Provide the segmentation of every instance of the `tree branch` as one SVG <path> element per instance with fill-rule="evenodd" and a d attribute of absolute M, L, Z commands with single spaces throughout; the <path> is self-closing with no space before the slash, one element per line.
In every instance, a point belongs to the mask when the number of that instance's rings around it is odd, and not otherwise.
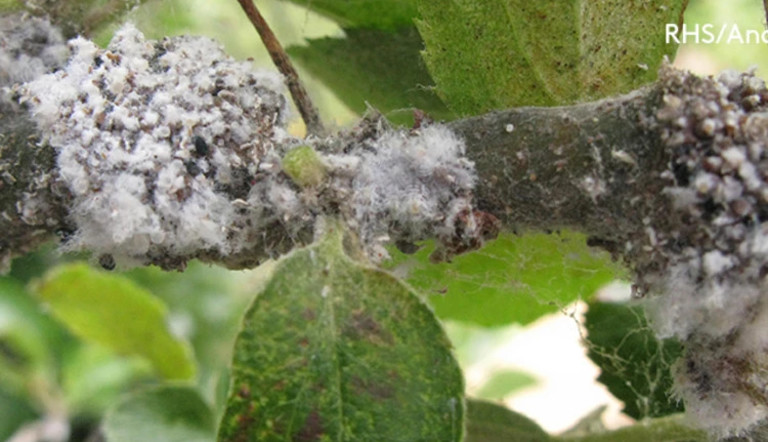
<path fill-rule="evenodd" d="M 665 107 L 664 96 L 669 95 L 670 79 L 684 74 L 668 72 L 668 77 L 653 85 L 623 96 L 568 107 L 512 109 L 452 122 L 448 126 L 466 140 L 468 157 L 474 161 L 479 179 L 474 192 L 479 208 L 498 216 L 509 229 L 525 228 L 550 229 L 569 227 L 586 232 L 594 237 L 594 241 L 618 253 L 631 236 L 643 228 L 642 220 L 649 217 L 662 217 L 670 214 L 671 200 L 660 195 L 670 182 L 659 178 L 673 160 L 675 150 L 668 147 L 663 138 L 668 124 L 657 121 L 656 114 Z M 20 160 L 17 152 L 30 152 L 29 146 L 35 144 L 33 125 L 18 107 L 3 112 L 3 151 L 0 166 L 13 180 L 6 179 L 6 189 L 0 202 L 0 213 L 6 214 L 0 221 L 0 226 L 7 234 L 0 250 L 7 256 L 23 253 L 31 248 L 29 238 L 57 231 L 65 237 L 74 227 L 66 215 L 69 211 L 66 189 L 57 188 L 53 149 L 46 145 L 33 149 L 35 158 Z M 202 250 L 186 255 L 184 259 L 199 257 L 209 260 L 221 260 L 229 266 L 252 265 L 269 253 L 263 249 L 244 251 L 236 258 L 226 258 Z M 337 135 L 332 144 L 337 146 L 358 143 L 376 133 L 378 121 L 368 121 L 354 130 Z M 294 237 L 281 238 L 279 233 L 255 231 L 249 234 L 274 237 L 268 242 L 282 245 L 275 250 L 286 251 L 298 240 Z M 166 257 L 148 257 L 149 262 L 171 267 Z M 247 183 L 230 185 L 232 189 L 247 187 Z M 310 232 L 311 221 L 301 231 Z M 37 164 L 37 170 L 27 166 L 32 163 Z"/>
<path fill-rule="evenodd" d="M 307 134 L 322 136 L 325 132 L 317 109 L 314 105 L 308 93 L 304 87 L 289 57 L 252 0 L 237 0 L 260 36 L 273 62 L 280 72 L 285 76 L 287 85 L 296 106 L 307 128 Z"/>
<path fill-rule="evenodd" d="M 495 214 L 510 228 L 541 228 L 550 229 L 569 227 L 607 238 L 632 229 L 637 220 L 648 209 L 629 202 L 659 181 L 653 173 L 668 155 L 657 129 L 643 123 L 660 108 L 660 84 L 624 95 L 594 102 L 565 107 L 509 109 L 453 122 L 449 125 L 466 140 L 468 156 L 475 162 L 480 181 L 475 193 L 480 208 Z"/>

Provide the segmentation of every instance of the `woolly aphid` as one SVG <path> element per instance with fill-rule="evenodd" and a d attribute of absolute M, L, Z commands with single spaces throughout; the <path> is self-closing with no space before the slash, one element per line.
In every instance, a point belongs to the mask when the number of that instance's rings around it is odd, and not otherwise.
<path fill-rule="evenodd" d="M 276 155 L 276 148 L 288 138 L 283 128 L 287 111 L 281 78 L 275 73 L 254 71 L 250 64 L 230 59 L 215 42 L 205 38 L 179 37 L 150 42 L 131 24 L 118 31 L 105 51 L 83 37 L 69 41 L 71 55 L 65 68 L 25 84 L 21 92 L 46 141 L 58 151 L 58 174 L 73 196 L 71 217 L 78 229 L 65 247 L 113 255 L 118 262 L 147 262 L 147 256 L 163 254 L 182 255 L 198 250 L 211 250 L 224 256 L 248 244 L 246 238 L 237 238 L 247 222 L 248 214 L 238 211 L 225 191 L 241 173 L 256 176 Z M 269 199 L 252 188 L 248 200 Z"/>
<path fill-rule="evenodd" d="M 60 31 L 46 20 L 24 14 L 12 14 L 5 16 L 0 16 L 0 88 L 34 79 L 61 65 L 67 58 L 67 48 Z"/>
<path fill-rule="evenodd" d="M 284 251 L 321 214 L 341 215 L 359 236 L 370 257 L 377 261 L 387 255 L 382 244 L 390 240 L 410 242 L 433 236 L 476 246 L 479 237 L 471 206 L 471 192 L 475 179 L 472 163 L 464 158 L 464 143 L 443 125 L 427 126 L 418 131 L 382 130 L 338 148 L 323 140 L 313 140 L 328 177 L 311 188 L 292 181 L 281 169 L 281 157 L 299 142 L 284 130 L 287 111 L 281 78 L 277 74 L 254 71 L 249 64 L 227 58 L 218 45 L 206 38 L 179 37 L 150 42 L 131 24 L 119 30 L 105 51 L 81 37 L 69 42 L 71 57 L 64 68 L 25 84 L 20 91 L 46 142 L 57 150 L 59 178 L 73 195 L 70 217 L 77 229 L 64 248 L 71 250 L 90 250 L 112 266 L 153 262 L 169 267 L 199 253 L 223 257 L 259 247 L 269 253 L 274 245 L 264 243 L 272 230 L 284 231 L 289 240 L 279 240 L 275 251 Z"/>
<path fill-rule="evenodd" d="M 766 175 L 768 127 L 768 92 L 763 81 L 753 75 L 725 72 L 715 81 L 667 69 L 662 71 L 660 81 L 664 88 L 663 106 L 655 115 L 663 141 L 671 155 L 669 163 L 658 177 L 666 183 L 664 191 L 672 210 L 659 210 L 644 219 L 644 228 L 628 246 L 626 253 L 633 256 L 639 278 L 638 284 L 652 294 L 646 304 L 651 321 L 660 337 L 676 337 L 685 344 L 685 354 L 675 367 L 676 391 L 696 423 L 719 436 L 740 435 L 768 418 L 768 296 L 764 282 L 768 267 L 768 183 Z"/>

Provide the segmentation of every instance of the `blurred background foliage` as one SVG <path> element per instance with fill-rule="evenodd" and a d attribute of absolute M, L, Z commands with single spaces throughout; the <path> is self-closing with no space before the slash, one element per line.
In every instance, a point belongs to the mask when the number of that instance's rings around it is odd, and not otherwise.
<path fill-rule="evenodd" d="M 600 286 L 628 275 L 604 253 L 585 247 L 583 236 L 568 232 L 545 234 L 506 234 L 480 251 L 456 258 L 452 263 L 432 264 L 428 259 L 432 246 L 428 243 L 412 256 L 393 251 L 389 269 L 421 291 L 447 326 L 461 364 L 467 369 L 527 325 L 548 314 L 556 314 L 575 301 L 592 301 Z M 20 432 L 23 426 L 51 416 L 65 416 L 72 426 L 71 440 L 84 440 L 91 435 L 108 408 L 116 406 L 121 395 L 161 383 L 161 378 L 146 360 L 135 354 L 119 354 L 114 348 L 77 336 L 68 325 L 54 318 L 33 287 L 48 272 L 66 262 L 85 259 L 80 256 L 60 256 L 52 246 L 15 260 L 10 273 L 0 278 L 0 441 Z M 453 117 L 433 92 L 432 82 L 418 54 L 422 44 L 408 17 L 416 10 L 407 6 L 372 12 L 358 9 L 362 2 L 352 2 L 347 10 L 332 7 L 339 2 L 315 0 L 259 1 L 259 6 L 283 44 L 298 61 L 299 71 L 327 123 L 338 128 L 348 126 L 371 105 L 399 124 L 411 125 L 413 106 L 425 110 L 439 120 Z M 221 412 L 228 385 L 227 369 L 240 316 L 271 270 L 270 263 L 252 271 L 235 272 L 194 262 L 182 273 L 167 273 L 151 267 L 114 274 L 115 285 L 127 280 L 167 306 L 167 325 L 172 335 L 191 345 L 198 374 L 190 381 L 214 413 Z M 148 0 L 127 16 L 151 38 L 183 34 L 207 35 L 219 41 L 236 59 L 252 58 L 257 66 L 273 69 L 264 48 L 235 0 Z M 703 74 L 715 74 L 725 68 L 744 70 L 757 66 L 760 77 L 768 70 L 768 45 L 702 45 L 688 44 L 681 47 L 675 64 Z M 760 0 L 690 0 L 685 23 L 737 23 L 744 29 L 764 29 Z M 536 374 L 505 368 L 497 370 L 472 392 L 479 398 L 499 400 L 536 383 Z M 633 356 L 604 336 L 594 357 L 618 356 L 632 362 Z M 97 31 L 95 40 L 106 46 L 116 24 Z M 625 402 L 636 400 L 639 393 L 623 392 Z M 303 125 L 295 120 L 290 130 L 302 134 Z M 117 321 L 103 327 L 125 327 Z M 606 319 L 594 312 L 596 323 Z M 632 417 L 644 417 L 636 409 Z"/>

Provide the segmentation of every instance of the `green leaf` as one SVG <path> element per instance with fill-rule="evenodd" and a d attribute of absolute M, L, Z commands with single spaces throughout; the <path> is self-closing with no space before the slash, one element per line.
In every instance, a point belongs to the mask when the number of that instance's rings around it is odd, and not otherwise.
<path fill-rule="evenodd" d="M 38 415 L 27 399 L 10 393 L 1 388 L 0 389 L 0 440 L 8 441 L 13 434 L 25 423 L 36 419 Z"/>
<path fill-rule="evenodd" d="M 390 265 L 396 273 L 407 273 L 406 280 L 423 293 L 431 295 L 429 299 L 439 317 L 467 322 L 489 327 L 515 323 L 527 324 L 546 314 L 554 312 L 574 301 L 591 297 L 597 289 L 623 273 L 622 267 L 611 261 L 607 253 L 588 248 L 583 234 L 563 232 L 558 234 L 531 233 L 520 236 L 504 234 L 478 251 L 455 257 L 452 262 L 435 264 L 428 262 L 432 247 L 425 247 L 413 255 L 407 256 L 393 253 L 394 258 Z"/>
<path fill-rule="evenodd" d="M 493 373 L 488 381 L 484 383 L 476 394 L 477 398 L 492 400 L 501 400 L 513 392 L 537 384 L 537 379 L 524 371 L 514 370 L 501 370 Z"/>
<path fill-rule="evenodd" d="M 413 25 L 413 18 L 417 15 L 416 0 L 289 0 L 291 1 L 333 19 L 344 28 L 362 28 L 390 30 Z"/>
<path fill-rule="evenodd" d="M 2 277 L 0 281 L 0 384 L 10 392 L 34 399 L 40 388 L 55 381 L 55 347 L 65 347 L 66 338 L 62 329 L 42 312 L 37 302 L 29 295 L 21 284 L 9 277 Z"/>
<path fill-rule="evenodd" d="M 687 0 L 616 1 L 561 0 L 417 0 L 422 19 L 417 25 L 426 44 L 425 59 L 442 96 L 452 110 L 463 115 L 481 113 L 496 109 L 525 105 L 550 106 L 590 100 L 629 91 L 654 80 L 664 54 L 673 58 L 678 46 L 665 43 L 665 24 L 679 23 Z"/>
<path fill-rule="evenodd" d="M 184 335 L 192 344 L 197 362 L 197 385 L 207 386 L 209 394 L 217 384 L 223 372 L 229 369 L 232 348 L 242 316 L 252 299 L 252 287 L 258 274 L 265 273 L 266 263 L 253 270 L 234 272 L 221 267 L 203 264 L 198 261 L 191 261 L 183 273 L 162 271 L 156 267 L 144 267 L 133 269 L 125 274 L 133 281 L 162 300 L 168 307 Z M 223 406 L 223 395 L 216 404 Z"/>
<path fill-rule="evenodd" d="M 411 289 L 389 274 L 351 260 L 342 249 L 342 231 L 333 226 L 322 241 L 307 248 L 295 251 L 278 262 L 271 279 L 246 313 L 242 330 L 236 341 L 229 400 L 219 431 L 220 441 L 323 440 L 346 441 L 393 440 L 460 441 L 463 433 L 463 379 L 447 338 L 431 311 Z"/>
<path fill-rule="evenodd" d="M 22 6 L 21 2 L 18 0 L 0 0 L 0 12 L 4 12 L 13 11 L 21 8 Z"/>
<path fill-rule="evenodd" d="M 361 114 L 365 112 L 368 104 L 385 114 L 392 121 L 399 124 L 409 125 L 413 123 L 412 109 L 416 108 L 424 111 L 434 119 L 450 119 L 454 117 L 433 91 L 433 82 L 420 55 L 423 44 L 415 28 L 411 26 L 394 32 L 360 29 L 345 29 L 346 38 L 327 38 L 310 40 L 307 46 L 291 47 L 288 52 L 297 62 L 334 91 L 339 98 L 351 109 Z"/>
<path fill-rule="evenodd" d="M 567 436 L 554 438 L 552 440 L 567 442 L 647 442 L 651 441 L 668 442 L 704 442 L 712 440 L 704 431 L 690 427 L 684 415 L 679 414 L 653 419 L 646 419 L 633 425 L 615 430 L 582 436 L 574 437 Z"/>
<path fill-rule="evenodd" d="M 36 291 L 50 309 L 51 313 L 75 334 L 83 339 L 103 345 L 121 354 L 142 356 L 150 361 L 156 372 L 168 379 L 189 379 L 195 375 L 195 365 L 188 345 L 171 334 L 166 323 L 166 308 L 162 302 L 124 276 L 109 274 L 91 268 L 84 264 L 70 264 L 55 268 L 36 286 Z"/>
<path fill-rule="evenodd" d="M 162 386 L 135 394 L 109 411 L 104 419 L 103 428 L 107 442 L 161 441 L 166 442 L 212 442 L 215 437 L 215 422 L 211 410 L 195 389 L 179 386 Z"/>
<path fill-rule="evenodd" d="M 507 408 L 490 402 L 467 399 L 467 433 L 465 442 L 505 442 L 509 441 L 522 442 L 543 442 L 551 440 L 550 436 L 537 424 L 530 419 Z"/>
<path fill-rule="evenodd" d="M 129 359 L 117 356 L 112 352 L 101 346 L 84 343 L 75 350 L 71 352 L 65 360 L 62 369 L 62 379 L 61 383 L 66 397 L 68 410 L 72 413 L 91 416 L 100 416 L 102 412 L 114 403 L 121 394 L 148 374 L 149 370 L 145 361 L 133 358 Z"/>
<path fill-rule="evenodd" d="M 624 412 L 635 419 L 664 416 L 683 411 L 683 403 L 670 397 L 673 381 L 670 371 L 670 366 L 681 354 L 682 350 L 680 344 L 673 340 L 658 341 L 648 324 L 641 307 L 618 304 L 594 302 L 590 303 L 585 325 L 588 335 L 588 356 L 603 371 L 597 380 L 604 384 L 614 396 L 623 401 L 625 405 Z"/>

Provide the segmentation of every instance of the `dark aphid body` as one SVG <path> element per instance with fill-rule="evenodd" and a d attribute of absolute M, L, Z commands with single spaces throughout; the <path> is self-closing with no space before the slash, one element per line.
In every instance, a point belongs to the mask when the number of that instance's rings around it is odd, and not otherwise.
<path fill-rule="evenodd" d="M 194 146 L 196 155 L 201 157 L 207 155 L 209 151 L 209 147 L 203 138 L 199 136 L 195 136 L 193 139 Z"/>

